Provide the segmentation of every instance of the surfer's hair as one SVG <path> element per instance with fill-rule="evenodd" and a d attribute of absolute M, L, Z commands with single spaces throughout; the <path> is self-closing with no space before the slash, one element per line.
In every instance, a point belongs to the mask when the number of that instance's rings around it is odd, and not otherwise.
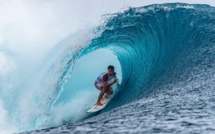
<path fill-rule="evenodd" d="M 108 69 L 114 70 L 114 66 L 110 65 L 109 64 Z"/>

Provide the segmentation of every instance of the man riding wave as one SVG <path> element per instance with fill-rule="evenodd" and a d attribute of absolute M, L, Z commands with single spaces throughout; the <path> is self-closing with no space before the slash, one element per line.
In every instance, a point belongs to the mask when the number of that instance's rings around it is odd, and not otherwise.
<path fill-rule="evenodd" d="M 100 74 L 95 81 L 94 86 L 95 84 L 95 86 L 100 92 L 97 103 L 96 105 L 100 106 L 102 105 L 101 102 L 100 102 L 104 94 L 106 93 L 105 98 L 109 98 L 111 94 L 112 96 L 113 92 L 113 89 L 110 87 L 119 80 L 116 77 L 116 72 L 114 70 L 114 66 L 110 65 L 109 65 L 107 69 L 108 69 L 108 72 Z M 112 79 L 114 78 L 114 81 L 109 83 L 107 82 Z"/>

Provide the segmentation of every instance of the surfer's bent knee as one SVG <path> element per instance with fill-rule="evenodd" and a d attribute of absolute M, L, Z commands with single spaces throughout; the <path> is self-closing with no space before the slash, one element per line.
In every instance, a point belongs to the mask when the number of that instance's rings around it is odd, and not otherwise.
<path fill-rule="evenodd" d="M 112 95 L 113 93 L 113 91 L 111 87 L 107 89 L 109 90 L 106 91 L 107 94 Z"/>

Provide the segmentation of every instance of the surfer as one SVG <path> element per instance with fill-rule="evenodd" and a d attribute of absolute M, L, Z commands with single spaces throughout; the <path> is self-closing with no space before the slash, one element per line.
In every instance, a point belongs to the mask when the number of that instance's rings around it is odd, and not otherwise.
<path fill-rule="evenodd" d="M 105 97 L 108 98 L 113 94 L 113 90 L 112 90 L 111 86 L 119 80 L 116 77 L 116 72 L 114 70 L 114 66 L 110 65 L 109 65 L 107 69 L 108 69 L 108 72 L 103 73 L 99 75 L 95 81 L 94 86 L 95 84 L 95 86 L 100 92 L 97 103 L 96 105 L 101 106 L 102 104 L 100 102 L 104 94 L 106 93 Z M 114 81 L 109 83 L 107 82 L 112 79 L 114 78 Z"/>

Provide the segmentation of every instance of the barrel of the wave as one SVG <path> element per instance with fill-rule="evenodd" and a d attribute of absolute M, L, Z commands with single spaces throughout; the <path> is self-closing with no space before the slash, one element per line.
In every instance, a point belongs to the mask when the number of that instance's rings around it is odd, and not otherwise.
<path fill-rule="evenodd" d="M 211 19 L 212 14 L 202 17 L 201 15 L 193 17 L 193 13 L 200 14 L 205 14 L 205 9 L 213 11 L 214 9 L 208 6 L 202 6 L 194 5 L 188 6 L 185 4 L 166 4 L 162 5 L 153 5 L 145 7 L 136 8 L 132 8 L 122 13 L 113 16 L 106 24 L 100 37 L 94 39 L 86 50 L 92 50 L 102 48 L 111 49 L 118 58 L 122 67 L 122 74 L 123 74 L 121 91 L 117 98 L 112 105 L 106 105 L 106 109 L 108 110 L 130 102 L 134 100 L 142 97 L 142 95 L 146 93 L 151 85 L 164 74 L 165 71 L 169 71 L 167 68 L 177 63 L 178 57 L 181 53 L 185 53 L 186 51 L 198 46 L 201 42 L 201 37 L 199 31 L 202 31 L 206 25 L 201 25 L 202 21 L 209 22 Z"/>

